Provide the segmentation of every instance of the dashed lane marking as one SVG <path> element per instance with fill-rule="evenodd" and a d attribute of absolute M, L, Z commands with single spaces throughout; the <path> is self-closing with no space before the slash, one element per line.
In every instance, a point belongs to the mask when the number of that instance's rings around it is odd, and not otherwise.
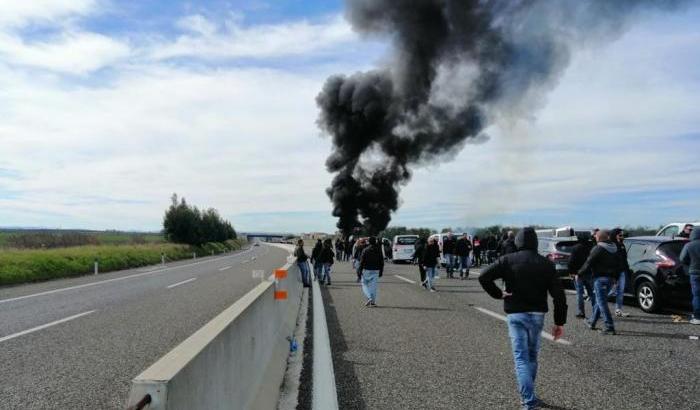
<path fill-rule="evenodd" d="M 220 267 L 219 271 L 224 271 L 229 269 L 233 267 L 231 266 L 226 266 L 221 268 Z"/>
<path fill-rule="evenodd" d="M 413 284 L 417 283 L 416 282 L 412 280 L 405 278 L 399 275 L 393 275 L 397 278 L 406 282 Z"/>
<path fill-rule="evenodd" d="M 196 278 L 191 278 L 174 284 L 167 286 L 167 289 L 171 289 L 194 281 L 198 278 L 194 277 Z"/>
<path fill-rule="evenodd" d="M 10 335 L 0 338 L 0 343 L 25 335 L 47 328 L 53 326 L 80 318 L 80 317 L 88 315 L 96 311 L 97 310 L 88 311 L 62 319 L 42 325 L 26 330 Z"/>
<path fill-rule="evenodd" d="M 478 307 L 473 307 L 477 310 L 483 313 L 500 320 L 507 323 L 507 318 L 504 316 L 484 308 Z M 570 345 L 573 344 L 569 341 L 561 338 L 555 341 L 553 335 L 547 332 L 542 331 L 541 334 L 545 339 L 561 344 L 566 345 Z"/>

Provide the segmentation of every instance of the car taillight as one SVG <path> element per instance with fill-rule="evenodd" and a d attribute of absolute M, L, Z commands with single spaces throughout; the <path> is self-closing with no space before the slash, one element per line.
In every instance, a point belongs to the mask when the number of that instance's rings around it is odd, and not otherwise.
<path fill-rule="evenodd" d="M 547 255 L 548 259 L 549 259 L 552 261 L 562 260 L 567 258 L 567 256 L 566 254 L 558 253 L 551 253 Z"/>
<path fill-rule="evenodd" d="M 658 268 L 672 268 L 676 266 L 676 264 L 674 260 L 668 257 L 664 254 L 661 252 L 657 250 L 655 253 L 661 260 L 655 263 Z"/>

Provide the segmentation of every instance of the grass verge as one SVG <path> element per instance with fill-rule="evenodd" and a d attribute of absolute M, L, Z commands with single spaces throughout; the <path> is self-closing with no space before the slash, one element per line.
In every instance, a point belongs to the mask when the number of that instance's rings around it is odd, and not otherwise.
<path fill-rule="evenodd" d="M 230 240 L 223 243 L 208 243 L 200 247 L 167 243 L 136 245 L 109 245 L 87 246 L 41 250 L 0 250 L 0 286 L 7 285 L 41 281 L 89 274 L 93 272 L 95 259 L 99 262 L 99 269 L 101 273 L 156 264 L 161 263 L 161 254 L 165 254 L 168 261 L 192 258 L 194 252 L 199 256 L 205 256 L 222 253 L 228 251 L 240 249 L 244 243 L 240 240 Z"/>

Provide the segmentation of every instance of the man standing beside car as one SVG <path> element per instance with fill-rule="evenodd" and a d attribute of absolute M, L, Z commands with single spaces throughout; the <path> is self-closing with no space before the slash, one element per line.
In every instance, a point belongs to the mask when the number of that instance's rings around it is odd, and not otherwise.
<path fill-rule="evenodd" d="M 480 285 L 494 299 L 503 299 L 515 365 L 515 372 L 520 392 L 523 409 L 538 409 L 539 401 L 535 393 L 535 383 L 538 367 L 538 354 L 545 314 L 548 310 L 547 293 L 554 299 L 554 325 L 552 332 L 555 341 L 563 335 L 563 326 L 566 321 L 567 305 L 563 287 L 552 262 L 537 253 L 538 242 L 536 233 L 533 228 L 529 227 L 519 231 L 515 239 L 518 251 L 500 257 L 485 269 L 479 278 Z M 505 283 L 505 293 L 495 283 L 495 279 L 503 279 Z"/>
<path fill-rule="evenodd" d="M 610 241 L 610 236 L 609 232 L 601 230 L 596 233 L 597 244 L 592 250 L 584 265 L 579 269 L 578 274 L 581 275 L 592 274 L 593 278 L 593 285 L 596 302 L 593 310 L 591 320 L 587 323 L 590 329 L 595 330 L 597 322 L 602 315 L 606 327 L 600 333 L 604 335 L 616 335 L 615 331 L 613 318 L 608 305 L 607 298 L 613 279 L 619 273 L 620 263 L 618 249 L 616 245 Z"/>
<path fill-rule="evenodd" d="M 686 224 L 683 229 L 677 236 L 681 238 L 686 238 L 686 239 L 690 238 L 692 232 L 694 227 L 694 225 L 690 224 Z"/>
<path fill-rule="evenodd" d="M 693 315 L 690 320 L 690 323 L 694 325 L 700 325 L 700 229 L 694 228 L 690 235 L 690 242 L 684 245 L 680 255 L 680 259 L 682 263 L 689 266 L 689 279 L 691 287 Z"/>
<path fill-rule="evenodd" d="M 459 260 L 460 278 L 463 280 L 467 279 L 469 275 L 470 263 L 469 256 L 472 247 L 470 242 L 467 236 L 467 234 L 463 234 L 463 236 L 457 240 L 455 247 L 455 252 Z"/>

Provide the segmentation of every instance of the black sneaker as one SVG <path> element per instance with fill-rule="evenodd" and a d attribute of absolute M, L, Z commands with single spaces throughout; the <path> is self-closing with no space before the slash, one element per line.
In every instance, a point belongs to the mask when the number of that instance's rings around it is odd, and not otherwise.
<path fill-rule="evenodd" d="M 614 329 L 604 329 L 600 331 L 601 336 L 602 335 L 616 335 L 616 333 Z"/>
<path fill-rule="evenodd" d="M 585 314 L 576 314 L 576 318 L 583 319 L 585 319 L 585 317 L 586 319 Z"/>
<path fill-rule="evenodd" d="M 586 323 L 587 327 L 591 330 L 597 330 L 596 325 L 588 321 L 586 321 Z"/>

